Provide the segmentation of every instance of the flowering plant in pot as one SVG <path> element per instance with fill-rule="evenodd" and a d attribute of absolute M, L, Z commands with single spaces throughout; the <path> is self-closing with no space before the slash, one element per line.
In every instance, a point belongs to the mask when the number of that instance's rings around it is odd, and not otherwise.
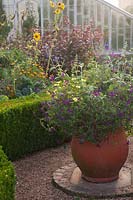
<path fill-rule="evenodd" d="M 47 113 L 47 122 L 52 131 L 58 130 L 66 134 L 70 134 L 73 136 L 72 143 L 72 154 L 75 161 L 81 170 L 85 178 L 90 181 L 97 182 L 105 182 L 117 179 L 119 172 L 127 157 L 128 151 L 128 144 L 125 132 L 132 129 L 133 105 L 133 78 L 131 75 L 121 71 L 114 72 L 111 68 L 94 63 L 92 68 L 82 71 L 82 76 L 78 77 L 66 77 L 53 85 L 52 96 Z"/>
<path fill-rule="evenodd" d="M 118 178 L 119 172 L 125 161 L 127 157 L 128 151 L 128 144 L 125 132 L 126 130 L 131 131 L 132 129 L 132 125 L 131 123 L 133 115 L 133 77 L 129 74 L 124 73 L 119 71 L 114 73 L 111 69 L 101 66 L 89 70 L 87 77 L 87 84 L 84 92 L 80 96 L 80 100 L 79 105 L 75 106 L 75 113 L 74 122 L 75 132 L 75 136 L 72 141 L 72 152 L 74 159 L 80 168 L 83 173 L 84 177 L 88 180 L 94 182 L 105 182 L 112 181 Z M 84 145 L 80 144 L 84 142 Z"/>

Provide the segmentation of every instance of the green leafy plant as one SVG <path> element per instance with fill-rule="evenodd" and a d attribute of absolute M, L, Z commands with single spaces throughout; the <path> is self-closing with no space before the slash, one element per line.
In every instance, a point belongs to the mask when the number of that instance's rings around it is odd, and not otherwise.
<path fill-rule="evenodd" d="M 6 95 L 10 98 L 15 98 L 21 96 L 25 96 L 30 94 L 34 92 L 37 93 L 39 92 L 46 87 L 45 75 L 42 68 L 36 62 L 32 56 L 29 57 L 24 51 L 23 49 L 18 49 L 14 47 L 15 48 L 5 49 L 1 49 L 0 52 L 0 67 L 1 65 L 0 72 L 0 95 Z"/>
<path fill-rule="evenodd" d="M 8 159 L 4 152 L 3 151 L 1 145 L 0 148 L 0 199 L 3 200 L 14 200 L 15 198 L 15 186 L 16 180 L 14 168 L 12 164 Z"/>

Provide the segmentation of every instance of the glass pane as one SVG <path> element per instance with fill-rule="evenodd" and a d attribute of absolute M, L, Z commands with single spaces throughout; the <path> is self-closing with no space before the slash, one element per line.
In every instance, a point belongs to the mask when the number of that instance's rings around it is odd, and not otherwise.
<path fill-rule="evenodd" d="M 71 23 L 74 23 L 74 12 L 73 11 L 69 11 L 69 18 Z"/>
<path fill-rule="evenodd" d="M 77 23 L 80 25 L 82 25 L 82 17 L 83 16 L 79 15 L 77 17 Z"/>
<path fill-rule="evenodd" d="M 118 39 L 118 45 L 121 50 L 123 47 L 123 35 L 120 35 Z"/>

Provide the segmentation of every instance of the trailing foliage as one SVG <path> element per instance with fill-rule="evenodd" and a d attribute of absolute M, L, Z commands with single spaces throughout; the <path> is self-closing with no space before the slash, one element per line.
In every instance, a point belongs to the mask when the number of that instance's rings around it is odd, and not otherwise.
<path fill-rule="evenodd" d="M 9 158 L 13 160 L 23 156 L 29 153 L 48 147 L 56 146 L 58 144 L 62 143 L 63 138 L 61 134 L 59 132 L 53 135 L 48 134 L 40 124 L 39 107 L 40 103 L 43 101 L 47 101 L 50 97 L 46 94 L 42 94 L 44 95 L 36 96 L 38 95 L 33 95 L 30 97 L 13 100 L 2 102 L 1 101 L 0 108 L 0 144 L 2 145 L 5 152 Z"/>
<path fill-rule="evenodd" d="M 15 191 L 15 174 L 14 169 L 12 164 L 8 159 L 4 152 L 3 151 L 1 145 L 0 148 L 0 200 L 13 200 L 15 199 L 14 195 Z"/>
<path fill-rule="evenodd" d="M 82 69 L 80 76 L 76 76 L 70 77 L 64 75 L 63 80 L 57 81 L 53 84 L 54 91 L 49 91 L 51 94 L 51 99 L 48 103 L 44 103 L 41 110 L 44 118 L 43 119 L 45 129 L 50 132 L 54 133 L 54 131 L 59 130 L 65 135 L 74 135 L 86 140 L 90 141 L 94 143 L 99 143 L 103 141 L 110 133 L 114 133 L 117 128 L 122 127 L 127 131 L 130 131 L 132 135 L 133 104 L 133 77 L 130 73 L 126 73 L 123 71 L 118 70 L 114 71 L 114 69 L 105 65 L 100 65 L 96 62 L 93 62 L 90 68 Z M 48 108 L 48 111 L 45 110 Z"/>

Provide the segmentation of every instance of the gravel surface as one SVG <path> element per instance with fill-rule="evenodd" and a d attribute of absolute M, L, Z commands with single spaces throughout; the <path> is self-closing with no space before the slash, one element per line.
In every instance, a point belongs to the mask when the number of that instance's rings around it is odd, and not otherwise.
<path fill-rule="evenodd" d="M 79 200 L 75 197 L 72 197 L 66 194 L 60 190 L 54 187 L 52 183 L 52 175 L 54 171 L 62 166 L 66 165 L 72 162 L 73 160 L 71 156 L 70 145 L 71 144 L 66 144 L 66 146 L 60 146 L 62 147 L 48 149 L 28 156 L 22 159 L 18 160 L 13 163 L 15 167 L 17 177 L 16 194 L 16 200 L 75 200 Z M 133 164 L 133 137 L 132 140 L 132 145 L 130 145 L 130 151 L 129 156 L 127 162 L 129 162 Z M 117 198 L 117 200 L 133 200 L 133 198 L 128 198 L 124 197 L 126 198 Z M 80 200 L 86 200 L 85 199 L 85 198 L 80 198 Z"/>

